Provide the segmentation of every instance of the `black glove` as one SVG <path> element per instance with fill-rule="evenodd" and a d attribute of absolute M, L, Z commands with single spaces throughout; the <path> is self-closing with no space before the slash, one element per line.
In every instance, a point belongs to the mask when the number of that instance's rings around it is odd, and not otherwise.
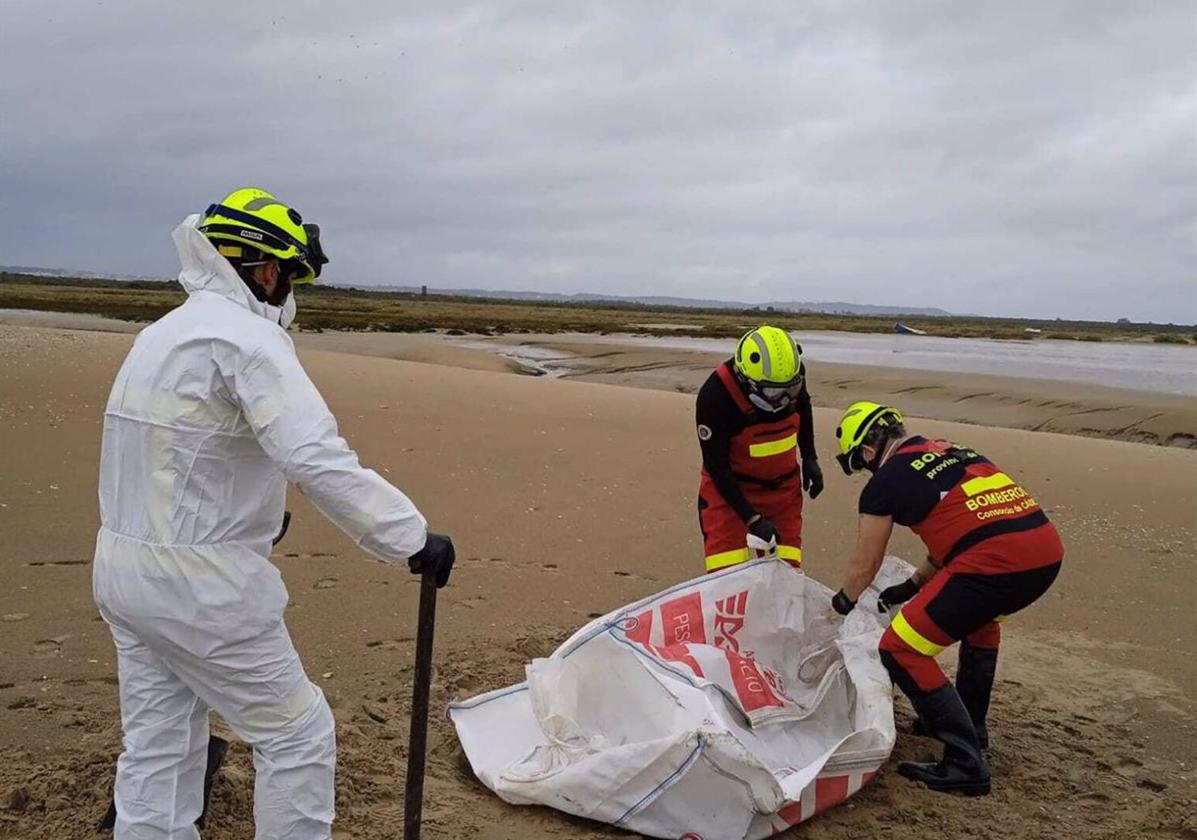
<path fill-rule="evenodd" d="M 748 532 L 754 536 L 766 542 L 776 541 L 780 541 L 778 533 L 774 525 L 769 521 L 763 518 L 758 518 L 748 526 Z"/>
<path fill-rule="evenodd" d="M 803 459 L 802 464 L 803 487 L 807 492 L 811 499 L 817 498 L 823 490 L 824 484 L 823 474 L 816 458 L 812 457 Z"/>
<path fill-rule="evenodd" d="M 834 610 L 842 616 L 846 616 L 854 609 L 856 602 L 849 599 L 841 588 L 832 598 L 832 606 Z"/>
<path fill-rule="evenodd" d="M 428 532 L 425 547 L 408 558 L 409 568 L 413 574 L 422 575 L 428 572 L 434 573 L 438 589 L 444 587 L 448 582 L 455 559 L 455 549 L 449 536 L 443 534 Z"/>
<path fill-rule="evenodd" d="M 882 591 L 878 597 L 878 605 L 879 611 L 884 612 L 911 599 L 918 593 L 920 587 L 913 577 L 900 584 L 888 587 Z"/>

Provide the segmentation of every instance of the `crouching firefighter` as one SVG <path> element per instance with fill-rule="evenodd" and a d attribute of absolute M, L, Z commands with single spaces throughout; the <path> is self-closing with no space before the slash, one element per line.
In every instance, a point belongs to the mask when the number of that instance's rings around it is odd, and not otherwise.
<path fill-rule="evenodd" d="M 698 503 L 708 573 L 751 559 L 750 542 L 797 567 L 801 565 L 803 489 L 814 499 L 823 489 L 823 479 L 815 451 L 811 400 L 805 385 L 805 371 L 799 346 L 783 329 L 765 325 L 746 333 L 740 340 L 733 357 L 716 368 L 699 391 L 696 402 L 696 422 L 703 463 Z"/>
<path fill-rule="evenodd" d="M 1049 589 L 1059 573 L 1064 551 L 1059 535 L 1037 501 L 1017 481 L 974 450 L 949 442 L 908 434 L 899 410 L 869 402 L 856 402 L 845 412 L 836 431 L 840 464 L 846 475 L 864 469 L 873 474 L 860 494 L 858 541 L 845 582 L 832 601 L 836 611 L 846 616 L 873 579 L 881 563 L 894 523 L 910 527 L 927 546 L 928 556 L 909 580 L 881 591 L 878 608 L 886 611 L 903 604 L 879 642 L 881 659 L 894 682 L 908 696 L 918 716 L 917 731 L 945 744 L 942 760 L 936 763 L 901 762 L 898 772 L 935 790 L 973 795 L 988 795 L 991 780 L 983 752 L 988 748 L 987 713 L 994 680 L 1002 619 L 1034 603 Z M 958 640 L 960 644 L 956 686 L 950 684 L 933 657 Z"/>

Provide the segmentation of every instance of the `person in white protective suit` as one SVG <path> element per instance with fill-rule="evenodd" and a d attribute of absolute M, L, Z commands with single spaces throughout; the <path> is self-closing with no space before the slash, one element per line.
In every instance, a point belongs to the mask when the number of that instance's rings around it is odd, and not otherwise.
<path fill-rule="evenodd" d="M 118 374 L 105 411 L 99 487 L 101 519 L 94 561 L 93 596 L 116 642 L 124 745 L 115 781 L 116 840 L 199 837 L 211 708 L 253 749 L 256 776 L 254 812 L 257 838 L 329 838 L 334 814 L 335 731 L 333 717 L 321 690 L 308 679 L 282 619 L 289 596 L 278 571 L 267 559 L 283 521 L 286 483 L 291 482 L 362 548 L 386 563 L 407 561 L 412 572 L 436 574 L 439 586 L 447 582 L 455 554 L 450 538 L 426 531 L 426 521 L 408 497 L 360 462 L 301 365 L 285 329 L 295 314 L 292 284 L 313 281 L 325 262 L 316 227 L 264 190 L 241 189 L 179 225 L 174 232 L 188 301 L 141 332 Z"/>

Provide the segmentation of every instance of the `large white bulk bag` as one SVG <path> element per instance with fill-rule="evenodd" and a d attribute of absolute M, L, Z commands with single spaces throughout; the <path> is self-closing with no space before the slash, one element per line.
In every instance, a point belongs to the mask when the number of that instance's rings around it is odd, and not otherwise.
<path fill-rule="evenodd" d="M 868 781 L 889 755 L 895 740 L 891 684 L 877 654 L 877 642 L 890 618 L 875 606 L 880 589 L 908 578 L 911 566 L 888 557 L 873 586 L 845 620 L 830 610 L 830 590 L 780 561 L 759 560 L 683 583 L 588 623 L 548 658 L 532 660 L 525 682 L 450 705 L 449 713 L 477 778 L 509 803 L 547 805 L 654 837 L 716 840 L 767 837 L 842 802 Z"/>

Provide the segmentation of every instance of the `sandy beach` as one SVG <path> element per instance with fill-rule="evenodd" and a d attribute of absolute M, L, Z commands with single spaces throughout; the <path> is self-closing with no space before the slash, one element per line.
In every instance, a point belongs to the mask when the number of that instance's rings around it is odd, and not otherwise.
<path fill-rule="evenodd" d="M 812 364 L 811 383 L 827 491 L 805 509 L 807 574 L 836 586 L 854 537 L 859 480 L 846 478 L 834 467 L 832 431 L 840 408 L 858 397 L 896 402 L 908 412 L 910 427 L 977 447 L 1032 488 L 1061 530 L 1068 552 L 1062 578 L 1041 603 L 1006 624 L 991 726 L 994 794 L 982 800 L 931 795 L 895 774 L 893 760 L 931 755 L 932 743 L 909 735 L 910 706 L 898 699 L 899 740 L 892 760 L 861 795 L 785 836 L 832 840 L 931 834 L 945 838 L 1197 838 L 1197 659 L 1193 602 L 1197 593 L 1197 407 L 1192 399 L 1080 385 Z M 362 458 L 412 496 L 436 529 L 452 534 L 460 552 L 452 584 L 441 593 L 432 707 L 522 679 L 525 661 L 546 654 L 589 618 L 703 571 L 695 507 L 698 467 L 691 394 L 719 357 L 588 346 L 583 340 L 545 344 L 583 360 L 568 378 L 520 376 L 513 361 L 431 336 L 300 334 L 300 356 Z M 90 838 L 105 809 L 120 738 L 113 646 L 91 600 L 91 561 L 97 521 L 96 484 L 103 406 L 113 377 L 134 336 L 109 324 L 0 322 L 0 568 L 9 584 L 0 589 L 0 838 Z M 291 530 L 274 554 L 292 596 L 286 620 L 312 679 L 323 687 L 338 718 L 338 838 L 400 837 L 417 584 L 405 570 L 374 564 L 296 493 Z M 474 780 L 448 721 L 437 713 L 431 726 L 424 832 L 428 838 L 604 838 L 630 835 L 545 809 L 508 807 Z M 252 818 L 252 773 L 248 747 L 236 743 L 215 789 L 206 840 L 249 837 Z M 911 560 L 919 556 L 914 537 L 902 532 L 890 549 Z"/>

